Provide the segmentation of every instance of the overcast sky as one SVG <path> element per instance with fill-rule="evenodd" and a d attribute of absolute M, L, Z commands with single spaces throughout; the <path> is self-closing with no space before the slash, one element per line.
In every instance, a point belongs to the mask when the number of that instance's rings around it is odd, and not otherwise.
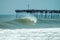
<path fill-rule="evenodd" d="M 53 9 L 51 10 L 56 9 L 60 9 L 60 0 L 0 0 L 0 14 L 15 14 L 15 10 L 18 9 L 27 9 L 27 5 L 29 2 L 30 8 L 31 9 Z"/>

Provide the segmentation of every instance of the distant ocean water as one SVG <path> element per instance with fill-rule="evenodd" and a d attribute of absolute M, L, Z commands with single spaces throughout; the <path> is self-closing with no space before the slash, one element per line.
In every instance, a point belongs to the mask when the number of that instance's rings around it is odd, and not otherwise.
<path fill-rule="evenodd" d="M 18 14 L 16 18 L 16 15 L 0 15 L 0 40 L 60 40 L 60 30 L 59 32 L 60 28 L 60 19 L 59 19 L 55 17 L 53 17 L 57 19 L 52 19 L 48 18 L 50 19 L 43 17 L 45 16 L 41 16 L 40 19 L 37 18 L 38 16 L 37 15 L 33 16 L 29 14 L 27 15 L 23 14 L 25 15 L 21 15 L 19 16 Z M 33 23 L 28 23 L 24 22 L 20 19 L 19 18 L 23 17 L 27 16 L 25 17 L 31 16 L 32 17 L 36 17 L 37 19 L 37 23 L 33 24 L 35 23 L 31 24 Z M 41 19 L 41 17 L 42 17 L 42 18 Z"/>

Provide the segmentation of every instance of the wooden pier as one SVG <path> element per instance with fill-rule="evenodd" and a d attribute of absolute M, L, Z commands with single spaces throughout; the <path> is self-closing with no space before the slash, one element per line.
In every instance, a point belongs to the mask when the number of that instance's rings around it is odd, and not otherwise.
<path fill-rule="evenodd" d="M 16 16 L 20 15 L 19 14 L 20 12 L 22 15 L 22 11 L 23 12 L 29 13 L 35 16 L 37 15 L 37 18 L 41 18 L 39 19 L 43 18 L 54 19 L 60 19 L 60 10 L 38 10 L 32 9 L 29 9 L 25 10 L 15 10 L 16 14 L 17 12 Z M 18 15 L 17 15 L 17 14 L 18 14 Z"/>

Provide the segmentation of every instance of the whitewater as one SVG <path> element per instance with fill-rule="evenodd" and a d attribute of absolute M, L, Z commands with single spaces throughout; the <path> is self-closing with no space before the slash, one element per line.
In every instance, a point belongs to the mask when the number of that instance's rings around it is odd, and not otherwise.
<path fill-rule="evenodd" d="M 37 29 L 0 29 L 0 40 L 60 40 L 60 30 L 59 32 L 60 28 L 39 28 Z"/>

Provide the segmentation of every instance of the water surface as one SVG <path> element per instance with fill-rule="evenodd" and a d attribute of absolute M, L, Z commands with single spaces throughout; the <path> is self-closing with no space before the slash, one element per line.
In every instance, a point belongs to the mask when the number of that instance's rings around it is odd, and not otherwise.
<path fill-rule="evenodd" d="M 60 19 L 53 19 L 55 20 L 51 19 L 46 19 L 48 18 L 40 19 L 42 18 L 38 19 L 37 18 L 37 23 L 34 24 L 22 22 L 19 18 L 17 21 L 16 15 L 0 15 L 0 28 L 5 29 L 14 29 L 18 28 L 16 29 L 23 28 L 59 28 L 60 26 Z M 24 15 L 25 15 L 25 14 L 24 13 Z"/>

